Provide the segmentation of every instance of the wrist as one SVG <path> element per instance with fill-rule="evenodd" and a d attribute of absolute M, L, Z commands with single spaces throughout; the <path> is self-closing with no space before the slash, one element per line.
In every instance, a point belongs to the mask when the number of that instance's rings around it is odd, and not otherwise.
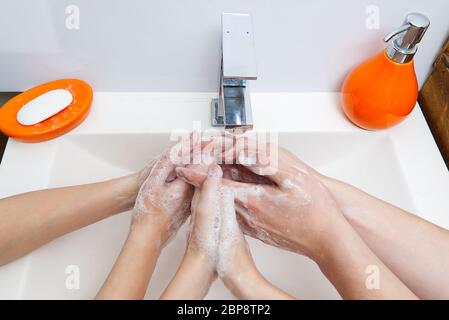
<path fill-rule="evenodd" d="M 160 223 L 154 223 L 154 219 L 150 219 L 146 217 L 143 217 L 137 223 L 136 218 L 132 221 L 129 234 L 136 238 L 142 239 L 143 241 L 147 241 L 157 245 L 158 248 L 162 248 L 167 241 L 169 236 L 168 231 L 166 224 Z"/>
<path fill-rule="evenodd" d="M 207 293 L 212 283 L 216 278 L 215 267 L 213 263 L 207 255 L 194 248 L 188 247 L 175 275 L 163 293 L 161 297 L 162 300 L 190 299 L 202 299 Z"/>
<path fill-rule="evenodd" d="M 137 195 L 140 188 L 139 181 L 139 174 L 132 174 L 127 176 L 121 177 L 110 181 L 116 186 L 116 198 L 119 202 L 119 207 L 120 205 L 121 212 L 131 210 L 134 206 Z"/>
<path fill-rule="evenodd" d="M 161 238 L 161 234 L 159 230 L 155 229 L 150 229 L 144 230 L 140 228 L 132 228 L 128 235 L 127 242 L 133 243 L 133 248 L 138 248 L 147 255 L 158 257 L 160 254 L 164 245 L 163 241 Z"/>
<path fill-rule="evenodd" d="M 357 237 L 356 232 L 344 218 L 333 222 L 333 227 L 327 231 L 325 237 L 319 244 L 319 245 L 310 257 L 314 261 L 316 262 L 322 271 L 338 259 L 345 255 L 350 251 L 356 237 Z"/>
<path fill-rule="evenodd" d="M 351 185 L 339 180 L 329 177 L 321 176 L 320 181 L 334 198 L 343 215 L 351 225 L 363 224 L 366 217 L 366 213 L 370 211 L 366 209 L 366 204 L 368 203 L 369 197 L 362 191 Z"/>
<path fill-rule="evenodd" d="M 216 279 L 217 275 L 214 263 L 208 255 L 194 248 L 188 247 L 186 251 L 178 271 L 181 275 L 182 273 L 184 277 L 188 277 L 195 280 L 196 286 L 196 291 L 197 289 L 199 294 L 198 296 L 202 298 L 206 295 L 212 283 Z"/>
<path fill-rule="evenodd" d="M 339 181 L 333 178 L 322 174 L 317 172 L 315 172 L 315 176 L 320 182 L 323 185 L 330 191 L 333 189 L 335 182 Z"/>
<path fill-rule="evenodd" d="M 254 293 L 254 289 L 259 287 L 260 284 L 264 282 L 264 277 L 260 273 L 248 253 L 243 254 L 238 257 L 234 257 L 232 265 L 229 265 L 219 272 L 221 279 L 227 288 L 229 288 L 232 293 L 239 298 L 250 299 L 249 295 Z"/>
<path fill-rule="evenodd" d="M 215 266 L 214 262 L 209 255 L 189 245 L 186 250 L 183 260 L 183 264 L 199 266 L 201 266 L 203 270 L 208 272 L 215 273 Z"/>
<path fill-rule="evenodd" d="M 231 291 L 233 295 L 240 299 L 257 299 L 257 295 L 261 293 L 266 285 L 267 281 L 260 273 L 256 268 L 252 268 L 242 271 L 241 273 L 237 273 L 230 275 L 222 276 L 222 280 L 226 287 Z"/>

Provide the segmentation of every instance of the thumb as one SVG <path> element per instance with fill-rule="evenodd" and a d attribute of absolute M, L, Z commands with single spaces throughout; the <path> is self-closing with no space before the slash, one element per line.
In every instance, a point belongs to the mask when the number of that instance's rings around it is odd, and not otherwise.
<path fill-rule="evenodd" d="M 209 168 L 207 173 L 199 170 L 185 167 L 179 167 L 175 169 L 176 175 L 181 179 L 197 188 L 202 188 L 203 184 L 207 179 L 209 177 L 215 176 L 221 180 L 223 173 L 221 169 L 218 165 L 214 163 Z"/>
<path fill-rule="evenodd" d="M 194 187 L 201 188 L 203 184 L 207 177 L 207 173 L 202 172 L 189 168 L 183 167 L 179 167 L 175 169 L 176 175 L 187 183 L 193 185 Z"/>

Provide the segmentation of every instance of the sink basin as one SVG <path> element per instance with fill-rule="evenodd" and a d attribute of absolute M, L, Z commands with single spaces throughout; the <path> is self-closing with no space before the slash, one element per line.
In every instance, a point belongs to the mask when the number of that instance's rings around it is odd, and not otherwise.
<path fill-rule="evenodd" d="M 389 131 L 373 132 L 362 131 L 346 121 L 338 106 L 338 93 L 317 94 L 255 94 L 253 98 L 255 131 L 277 131 L 279 144 L 289 149 L 306 162 L 325 174 L 344 180 L 374 195 L 405 209 L 416 213 L 444 227 L 449 227 L 449 203 L 443 192 L 449 189 L 448 174 L 418 107 L 406 122 Z M 10 140 L 0 170 L 0 197 L 37 189 L 87 183 L 120 176 L 139 170 L 169 145 L 171 130 L 175 128 L 190 130 L 201 121 L 203 129 L 209 128 L 209 104 L 212 96 L 207 94 L 96 93 L 92 113 L 82 125 L 63 137 L 39 144 L 26 144 Z M 0 268 L 0 298 L 59 299 L 88 299 L 94 297 L 111 268 L 127 235 L 131 213 L 126 212 L 59 238 L 28 255 L 14 262 Z M 309 299 L 339 299 L 338 293 L 322 274 L 316 264 L 307 258 L 268 246 L 258 241 L 248 238 L 252 254 L 260 271 L 272 282 L 298 298 Z M 146 297 L 152 299 L 159 296 L 175 272 L 184 252 L 187 229 L 185 225 L 163 252 L 159 260 Z M 80 271 L 80 289 L 66 289 L 66 267 L 77 265 Z M 220 282 L 216 281 L 206 298 L 234 298 Z M 274 104 L 277 113 L 272 116 Z"/>

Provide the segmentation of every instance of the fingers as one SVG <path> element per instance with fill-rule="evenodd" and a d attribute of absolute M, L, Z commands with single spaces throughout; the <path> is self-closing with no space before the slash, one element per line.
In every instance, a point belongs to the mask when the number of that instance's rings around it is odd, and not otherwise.
<path fill-rule="evenodd" d="M 138 179 L 138 185 L 141 186 L 144 184 L 152 170 L 154 166 L 157 161 L 157 159 L 153 159 L 140 171 Z"/>
<path fill-rule="evenodd" d="M 192 226 L 192 232 L 189 241 L 189 246 L 193 246 L 202 251 L 210 258 L 213 263 L 215 264 L 219 239 L 220 221 L 220 203 L 219 192 L 221 185 L 221 169 L 216 165 L 212 165 L 209 169 L 207 176 L 202 185 L 202 189 L 196 188 L 194 196 L 192 200 L 193 215 Z"/>
<path fill-rule="evenodd" d="M 279 147 L 275 144 L 263 143 L 265 144 L 259 143 L 255 140 L 247 137 L 239 137 L 231 150 L 227 150 L 224 156 L 226 163 L 234 163 L 239 164 L 247 168 L 254 173 L 258 175 L 267 177 L 276 183 L 277 185 L 281 185 L 288 175 L 283 172 L 278 162 L 278 157 Z"/>
<path fill-rule="evenodd" d="M 264 176 L 257 175 L 247 168 L 241 165 L 232 165 L 226 164 L 222 166 L 223 174 L 223 178 L 241 182 L 256 184 L 275 185 L 273 181 L 268 178 Z"/>
<path fill-rule="evenodd" d="M 147 181 L 150 180 L 153 187 L 159 186 L 163 186 L 170 175 L 174 170 L 174 165 L 171 161 L 168 152 L 166 152 L 160 156 L 152 168 L 148 176 Z"/>
<path fill-rule="evenodd" d="M 207 180 L 209 173 L 199 169 L 199 168 L 194 169 L 190 168 L 183 167 L 179 167 L 175 169 L 177 176 L 186 182 L 194 186 L 194 187 L 201 188 L 203 187 L 203 183 Z M 219 166 L 215 164 L 214 164 L 214 166 Z M 222 176 L 222 173 L 219 175 Z M 209 168 L 208 171 L 210 170 Z"/>
<path fill-rule="evenodd" d="M 243 207 L 248 208 L 251 206 L 259 205 L 257 204 L 270 196 L 269 195 L 275 194 L 279 192 L 276 186 L 270 185 L 258 185 L 247 183 L 234 181 L 229 179 L 222 179 L 223 186 L 230 188 L 234 195 L 236 203 Z M 183 179 L 186 182 L 198 188 L 202 188 L 208 176 L 208 174 L 189 168 L 176 168 L 176 172 L 179 178 Z"/>
<path fill-rule="evenodd" d="M 221 212 L 219 240 L 219 247 L 218 262 L 216 267 L 219 275 L 225 277 L 234 270 L 236 264 L 242 263 L 242 260 L 246 261 L 249 252 L 246 249 L 246 244 L 244 238 L 237 221 L 235 210 L 233 191 L 229 187 L 222 186 L 220 192 Z"/>
<path fill-rule="evenodd" d="M 179 167 L 175 169 L 175 171 L 178 177 L 197 188 L 203 188 L 203 183 L 207 180 L 208 174 L 204 172 L 190 168 Z M 223 179 L 222 181 L 223 185 L 230 187 L 233 189 L 237 190 L 241 188 L 249 187 L 250 185 L 246 183 L 234 181 L 230 179 Z"/>
<path fill-rule="evenodd" d="M 254 237 L 254 227 L 255 227 L 252 219 L 247 209 L 243 208 L 237 204 L 235 205 L 236 209 L 236 217 L 240 228 L 244 234 Z"/>
<path fill-rule="evenodd" d="M 180 194 L 184 195 L 188 194 L 191 190 L 192 189 L 191 185 L 187 183 L 183 180 L 178 178 L 175 178 L 174 180 L 167 185 L 167 187 L 169 187 L 170 192 L 172 192 L 175 194 Z"/>
<path fill-rule="evenodd" d="M 178 177 L 187 183 L 192 185 L 197 188 L 201 188 L 203 184 L 207 177 L 207 174 L 199 171 L 188 168 L 183 167 L 179 167 L 175 169 L 175 171 Z"/>
<path fill-rule="evenodd" d="M 191 207 L 192 215 L 195 216 L 196 210 L 196 208 L 198 204 L 200 197 L 200 190 L 199 188 L 195 188 L 194 191 L 191 202 Z"/>
<path fill-rule="evenodd" d="M 163 186 L 165 182 L 174 182 L 176 175 L 175 170 L 175 164 L 190 163 L 192 154 L 198 144 L 199 138 L 198 132 L 193 132 L 188 138 L 181 141 L 162 154 L 156 161 L 151 170 L 147 178 L 152 180 L 152 186 Z M 181 184 L 178 181 L 177 184 Z"/>
<path fill-rule="evenodd" d="M 194 210 L 196 211 L 194 215 L 203 216 L 213 216 L 217 215 L 220 209 L 219 204 L 219 193 L 221 186 L 222 173 L 220 167 L 217 165 L 212 165 L 209 169 L 206 179 L 203 181 L 201 190 L 197 199 L 195 199 Z"/>
<path fill-rule="evenodd" d="M 234 199 L 234 189 L 243 188 L 243 183 L 227 180 L 227 183 L 222 177 L 222 169 L 215 163 L 211 165 L 206 173 L 188 168 L 177 168 L 176 171 L 179 177 L 192 184 L 198 186 L 195 190 L 194 200 L 192 200 L 193 214 L 193 223 L 191 236 L 189 239 L 189 245 L 194 245 L 199 249 L 204 251 L 214 264 L 217 272 L 222 276 L 237 272 L 237 267 L 252 262 L 243 234 L 238 224 Z"/>
<path fill-rule="evenodd" d="M 220 237 L 220 241 L 226 245 L 227 243 L 229 246 L 229 241 L 234 240 L 240 240 L 241 232 L 237 222 L 236 214 L 235 212 L 234 193 L 232 189 L 226 186 L 222 186 L 220 191 L 221 201 L 221 211 L 222 217 L 221 222 Z"/>

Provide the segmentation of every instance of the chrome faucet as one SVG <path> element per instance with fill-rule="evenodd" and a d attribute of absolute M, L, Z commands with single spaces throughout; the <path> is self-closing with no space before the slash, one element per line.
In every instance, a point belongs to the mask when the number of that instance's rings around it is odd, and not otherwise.
<path fill-rule="evenodd" d="M 226 129 L 238 129 L 245 131 L 253 128 L 253 123 L 249 92 L 248 81 L 257 79 L 257 68 L 251 16 L 247 14 L 222 13 L 222 44 L 219 94 L 218 98 L 212 100 L 212 126 L 223 127 Z"/>

